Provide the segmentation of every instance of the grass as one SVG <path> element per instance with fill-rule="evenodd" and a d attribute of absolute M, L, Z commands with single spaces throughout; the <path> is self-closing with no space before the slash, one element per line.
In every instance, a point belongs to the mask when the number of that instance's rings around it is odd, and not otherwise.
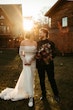
<path fill-rule="evenodd" d="M 14 102 L 9 101 L 5 101 L 1 99 L 0 100 L 0 106 L 1 110 L 31 110 L 29 109 L 34 110 L 72 110 L 73 106 L 73 57 L 71 56 L 67 56 L 61 57 L 63 56 L 57 56 L 54 61 L 55 65 L 55 77 L 60 94 L 61 99 L 61 103 L 60 104 L 56 103 L 56 101 L 54 100 L 52 91 L 49 82 L 48 84 L 47 74 L 46 77 L 46 81 L 45 81 L 47 92 L 47 100 L 45 101 L 40 101 L 39 98 L 41 96 L 41 92 L 40 87 L 38 75 L 37 71 L 36 70 L 35 83 L 35 88 L 34 92 L 35 90 L 34 99 L 34 107 L 30 108 L 29 108 L 27 104 L 28 104 L 28 98 L 27 100 L 23 100 Z M 18 51 L 15 49 L 5 49 L 7 50 L 3 49 L 5 50 L 0 51 L 0 90 L 1 92 L 4 88 L 9 87 L 15 87 L 15 85 L 21 72 L 22 68 L 22 63 L 20 58 L 18 54 Z"/>

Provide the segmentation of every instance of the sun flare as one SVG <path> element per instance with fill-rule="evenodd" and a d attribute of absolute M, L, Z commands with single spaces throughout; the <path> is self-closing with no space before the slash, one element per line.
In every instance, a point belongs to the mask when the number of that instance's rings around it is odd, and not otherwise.
<path fill-rule="evenodd" d="M 33 28 L 34 24 L 32 18 L 28 17 L 25 17 L 23 20 L 23 27 L 25 31 L 31 31 Z"/>

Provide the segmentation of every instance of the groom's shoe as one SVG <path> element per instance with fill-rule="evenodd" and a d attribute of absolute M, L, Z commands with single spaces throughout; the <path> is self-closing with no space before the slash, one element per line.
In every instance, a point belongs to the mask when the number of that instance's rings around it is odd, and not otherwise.
<path fill-rule="evenodd" d="M 54 96 L 55 100 L 59 103 L 60 103 L 60 97 L 58 96 Z"/>
<path fill-rule="evenodd" d="M 29 107 L 33 107 L 33 98 L 31 96 L 29 99 L 28 105 Z"/>

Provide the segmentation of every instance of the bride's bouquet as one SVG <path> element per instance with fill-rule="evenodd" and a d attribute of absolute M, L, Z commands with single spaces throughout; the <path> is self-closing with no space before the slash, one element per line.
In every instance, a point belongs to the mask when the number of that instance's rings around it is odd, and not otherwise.
<path fill-rule="evenodd" d="M 42 45 L 40 49 L 38 51 L 36 55 L 36 58 L 39 59 L 43 59 L 46 64 L 48 64 L 52 59 L 52 51 L 51 46 L 48 42 L 47 44 Z"/>

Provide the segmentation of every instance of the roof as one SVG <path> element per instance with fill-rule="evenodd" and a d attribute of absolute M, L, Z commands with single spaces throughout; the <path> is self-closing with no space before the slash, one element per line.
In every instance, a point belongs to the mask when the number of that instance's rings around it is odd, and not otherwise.
<path fill-rule="evenodd" d="M 14 4 L 11 4 L 7 5 L 0 5 L 0 7 L 8 18 L 10 22 L 11 20 L 12 24 L 16 24 L 15 25 L 20 23 L 21 21 L 22 23 L 22 14 L 21 5 L 15 5 L 17 4 L 12 5 Z"/>
<path fill-rule="evenodd" d="M 7 12 L 6 14 L 4 10 L 1 6 L 0 8 L 0 16 L 3 20 L 5 17 L 6 21 L 6 22 L 10 23 L 11 25 L 12 23 L 8 16 L 7 17 Z"/>
<path fill-rule="evenodd" d="M 58 9 L 59 8 L 65 3 L 66 3 L 67 0 L 58 0 L 54 5 L 51 9 L 50 7 L 50 10 L 47 12 L 46 12 L 45 16 L 49 16 L 49 17 L 53 15 Z"/>

